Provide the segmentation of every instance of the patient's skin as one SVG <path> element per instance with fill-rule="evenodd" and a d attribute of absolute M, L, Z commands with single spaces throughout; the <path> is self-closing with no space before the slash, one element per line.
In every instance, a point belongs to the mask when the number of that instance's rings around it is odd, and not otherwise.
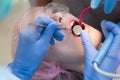
<path fill-rule="evenodd" d="M 64 30 L 65 34 L 65 37 L 63 41 L 61 42 L 56 41 L 54 46 L 50 46 L 49 50 L 45 58 L 45 60 L 52 61 L 56 62 L 61 65 L 66 69 L 74 70 L 77 71 L 81 71 L 79 72 L 83 71 L 84 59 L 84 52 L 82 44 L 81 39 L 80 37 L 76 37 L 72 35 L 70 28 L 71 30 L 71 28 L 70 24 L 71 20 L 78 21 L 78 19 L 69 13 L 63 13 L 65 14 L 59 13 L 58 13 L 54 15 L 54 19 L 56 20 L 60 18 L 58 18 L 59 14 L 62 19 L 61 22 L 57 22 L 59 23 L 59 27 L 65 27 L 69 30 Z M 12 48 L 12 52 L 14 56 L 14 54 L 16 49 L 18 38 L 18 36 L 19 32 L 27 27 L 29 27 L 29 25 L 28 25 L 30 21 L 35 21 L 36 18 L 40 15 L 44 15 L 43 9 L 45 8 L 42 7 L 35 7 L 37 8 L 33 8 L 27 11 L 20 19 L 17 23 L 17 24 L 14 29 L 13 33 Z M 85 27 L 85 29 L 89 34 L 95 47 L 97 48 L 99 45 L 101 41 L 101 39 L 102 37 L 100 32 L 99 31 L 84 23 Z M 52 17 L 53 19 L 53 16 Z"/>
<path fill-rule="evenodd" d="M 90 11 L 89 14 L 87 14 L 85 18 L 84 17 L 85 22 L 99 30 L 101 30 L 100 25 L 101 20 L 106 19 L 114 22 L 118 22 L 120 21 L 120 17 L 119 19 L 118 16 L 120 12 L 119 7 L 120 3 L 117 3 L 116 7 L 115 8 L 112 13 L 108 15 L 104 14 L 103 7 L 104 6 L 101 6 L 97 9 L 93 11 Z M 71 12 L 74 16 L 79 17 L 79 14 L 82 10 L 90 5 L 90 0 L 45 0 L 44 5 L 48 3 L 49 2 L 54 1 L 65 5 L 69 7 L 70 9 L 70 14 Z M 72 68 L 73 70 L 75 69 L 79 71 L 81 69 L 79 65 L 78 64 L 76 65 L 71 65 L 75 63 L 73 63 L 70 65 L 66 64 L 68 69 L 69 66 L 71 70 Z M 37 1 L 35 2 L 40 4 L 32 4 L 34 6 L 43 6 L 43 2 L 42 4 L 40 0 L 34 0 Z M 117 70 L 118 73 L 120 73 L 120 66 Z M 72 59 L 67 59 L 70 57 L 66 57 L 66 59 L 70 60 Z M 99 34 L 94 34 L 97 35 Z M 119 79 L 114 79 L 117 80 Z M 53 54 L 52 56 L 54 56 Z"/>

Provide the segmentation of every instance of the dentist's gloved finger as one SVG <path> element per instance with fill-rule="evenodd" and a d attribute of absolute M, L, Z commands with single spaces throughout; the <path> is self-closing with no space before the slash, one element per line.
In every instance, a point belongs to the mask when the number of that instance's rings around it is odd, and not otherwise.
<path fill-rule="evenodd" d="M 55 45 L 55 42 L 53 38 L 51 38 L 50 43 L 51 45 Z"/>
<path fill-rule="evenodd" d="M 110 53 L 111 51 L 108 52 L 108 54 L 105 57 L 101 63 L 100 65 L 100 69 L 102 69 L 103 71 L 110 72 L 110 73 L 115 73 L 117 68 L 120 63 L 120 57 L 119 54 L 118 54 L 115 52 L 114 54 L 114 49 L 112 53 Z M 114 63 L 114 65 L 108 64 L 108 63 Z M 109 66 L 109 69 L 108 66 Z M 107 80 L 105 79 L 105 80 Z M 116 53 L 116 54 L 115 54 Z"/>
<path fill-rule="evenodd" d="M 102 0 L 92 0 L 91 3 L 91 5 L 90 5 L 92 9 L 95 9 L 101 4 Z"/>
<path fill-rule="evenodd" d="M 52 22 L 54 22 L 50 17 L 46 16 L 40 16 L 35 20 L 35 24 L 41 24 L 46 25 L 46 27 Z M 35 27 L 35 33 L 34 31 L 35 35 L 34 35 L 36 40 L 39 40 L 44 28 L 36 26 Z"/>
<path fill-rule="evenodd" d="M 52 21 L 49 17 L 45 16 L 40 16 L 35 20 L 35 24 L 46 24 L 47 25 L 51 23 Z M 36 31 L 38 32 L 39 31 L 39 33 L 42 33 L 40 32 L 44 29 L 36 26 Z M 39 30 L 38 30 L 38 29 L 39 29 Z"/>
<path fill-rule="evenodd" d="M 51 23 L 52 22 L 54 22 L 50 17 L 46 16 L 40 16 L 35 20 L 35 24 L 41 24 L 46 25 L 47 28 L 47 25 Z M 41 32 L 43 31 L 43 28 L 36 26 L 36 31 L 40 33 L 41 36 Z"/>
<path fill-rule="evenodd" d="M 19 37 L 24 37 L 29 39 L 33 39 L 33 36 L 32 36 L 34 33 L 34 28 L 35 27 L 31 26 L 29 27 L 28 27 L 20 32 L 19 35 Z"/>
<path fill-rule="evenodd" d="M 104 28 L 107 32 L 112 32 L 113 36 L 114 34 L 114 39 L 112 44 L 108 52 L 110 53 L 106 56 L 108 56 L 112 58 L 116 58 L 118 55 L 120 48 L 120 29 L 117 24 L 112 23 L 114 22 L 106 21 L 102 21 L 102 23 L 101 23 Z"/>
<path fill-rule="evenodd" d="M 86 55 L 85 56 L 86 59 L 93 59 L 93 58 L 95 55 L 97 51 L 94 46 L 88 33 L 84 30 L 81 31 L 81 36 L 82 42 L 84 49 Z M 94 52 L 94 53 L 93 54 L 93 52 Z M 91 56 L 91 54 L 92 54 L 92 55 Z"/>
<path fill-rule="evenodd" d="M 35 27 L 35 33 L 34 31 L 35 39 L 35 40 L 39 40 L 43 29 L 39 27 Z"/>
<path fill-rule="evenodd" d="M 104 34 L 105 38 L 108 36 L 109 32 L 109 31 L 106 30 L 106 25 L 105 24 L 106 20 L 102 20 L 101 22 L 101 26 L 103 34 Z"/>
<path fill-rule="evenodd" d="M 42 35 L 41 34 L 40 42 L 42 38 L 43 40 L 43 42 L 46 42 L 44 43 L 49 44 L 51 39 L 52 37 L 53 39 L 53 35 L 57 28 L 58 24 L 55 22 L 53 22 L 49 24 L 45 29 Z M 46 46 L 48 46 L 47 44 Z"/>
<path fill-rule="evenodd" d="M 61 41 L 64 39 L 65 33 L 61 30 L 56 30 L 53 36 L 56 40 Z"/>
<path fill-rule="evenodd" d="M 62 41 L 65 35 L 63 31 L 61 30 L 56 30 L 54 34 L 53 35 L 54 38 L 59 41 Z M 53 38 L 50 40 L 50 44 L 52 45 L 55 45 L 55 42 Z"/>
<path fill-rule="evenodd" d="M 104 71 L 112 73 L 115 73 L 118 66 L 120 62 L 119 60 L 118 62 L 119 59 L 117 55 L 116 58 L 113 59 L 112 57 L 108 57 L 106 56 L 103 60 L 99 66 L 101 70 L 102 69 Z M 110 65 L 113 63 L 114 63 L 114 65 Z M 109 77 L 105 77 L 107 78 Z M 106 80 L 108 79 L 104 79 Z M 111 80 L 110 78 L 109 80 Z M 109 54 L 109 53 L 108 52 L 108 54 Z M 108 64 L 109 63 L 111 64 Z M 109 67 L 109 68 L 108 69 L 108 67 Z"/>
<path fill-rule="evenodd" d="M 117 0 L 105 0 L 104 5 L 104 12 L 107 14 L 111 13 L 117 2 Z"/>
<path fill-rule="evenodd" d="M 115 35 L 113 36 L 118 36 L 120 33 L 120 27 L 116 24 L 110 21 L 103 20 L 101 23 L 101 26 L 104 32 L 107 33 L 111 32 Z M 107 36 L 106 34 L 105 36 Z"/>
<path fill-rule="evenodd" d="M 112 44 L 108 52 L 111 53 L 106 56 L 113 58 L 114 59 L 115 59 L 119 56 L 120 46 L 120 35 L 116 36 L 115 36 Z"/>

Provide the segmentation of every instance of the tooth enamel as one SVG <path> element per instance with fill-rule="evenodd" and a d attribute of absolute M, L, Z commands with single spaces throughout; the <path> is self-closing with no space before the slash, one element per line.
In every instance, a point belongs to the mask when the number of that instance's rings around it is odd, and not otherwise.
<path fill-rule="evenodd" d="M 80 31 L 82 30 L 81 26 L 77 25 L 73 27 L 73 31 L 75 35 L 80 35 Z"/>
<path fill-rule="evenodd" d="M 74 23 L 74 21 L 71 21 L 70 26 L 72 27 Z"/>

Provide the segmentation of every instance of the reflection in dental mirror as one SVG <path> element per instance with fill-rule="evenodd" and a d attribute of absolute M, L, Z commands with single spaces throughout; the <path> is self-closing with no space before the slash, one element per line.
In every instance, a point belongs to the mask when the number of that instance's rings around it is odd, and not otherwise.
<path fill-rule="evenodd" d="M 80 33 L 82 29 L 81 26 L 77 25 L 75 25 L 72 29 L 73 34 L 76 36 L 80 36 Z"/>

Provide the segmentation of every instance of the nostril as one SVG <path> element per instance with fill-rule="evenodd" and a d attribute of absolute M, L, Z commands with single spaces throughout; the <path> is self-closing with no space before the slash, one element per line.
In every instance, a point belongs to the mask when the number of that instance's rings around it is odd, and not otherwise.
<path fill-rule="evenodd" d="M 58 22 L 61 23 L 62 23 L 62 17 L 59 17 Z"/>
<path fill-rule="evenodd" d="M 57 24 L 61 24 L 60 25 L 64 22 L 62 21 L 63 19 L 63 14 L 61 13 L 54 13 L 56 14 L 52 14 L 51 17 L 53 19 L 59 23 Z"/>

